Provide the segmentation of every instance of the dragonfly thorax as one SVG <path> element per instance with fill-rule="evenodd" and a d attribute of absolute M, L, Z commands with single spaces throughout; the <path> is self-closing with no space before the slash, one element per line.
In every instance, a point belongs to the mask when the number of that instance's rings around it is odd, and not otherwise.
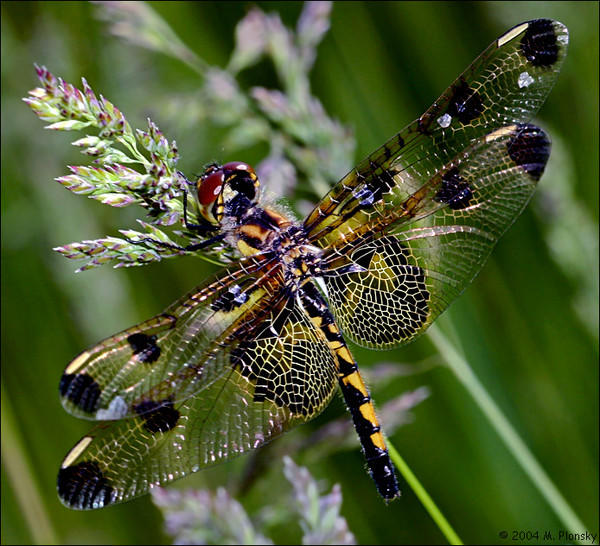
<path fill-rule="evenodd" d="M 285 278 L 295 284 L 301 284 L 305 278 L 312 276 L 319 276 L 323 250 L 310 244 L 303 228 L 295 222 L 276 210 L 255 205 L 247 210 L 245 216 L 239 219 L 239 223 L 232 227 L 226 240 L 243 255 L 247 256 L 260 253 L 269 254 L 280 264 Z M 223 228 L 227 229 L 226 225 L 232 218 L 225 215 Z"/>
<path fill-rule="evenodd" d="M 260 253 L 270 253 L 282 266 L 285 277 L 295 282 L 308 276 L 318 274 L 322 250 L 309 243 L 303 228 L 286 214 L 272 207 L 264 207 L 259 204 L 259 180 L 253 168 L 248 164 L 241 162 L 230 162 L 222 166 L 215 164 L 210 165 L 196 183 L 198 204 L 202 216 L 225 233 L 224 240 L 244 257 Z"/>
<path fill-rule="evenodd" d="M 321 265 L 323 254 L 323 250 L 310 244 L 303 229 L 300 226 L 292 225 L 282 233 L 280 239 L 276 240 L 273 249 L 282 265 L 286 281 L 291 282 L 299 286 L 307 279 L 322 276 Z"/>

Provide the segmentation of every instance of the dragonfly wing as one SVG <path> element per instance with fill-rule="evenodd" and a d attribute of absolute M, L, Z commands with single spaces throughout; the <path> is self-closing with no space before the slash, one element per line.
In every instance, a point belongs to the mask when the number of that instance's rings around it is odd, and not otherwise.
<path fill-rule="evenodd" d="M 354 230 L 376 221 L 403 203 L 446 165 L 480 139 L 499 128 L 527 122 L 538 110 L 545 100 L 556 80 L 567 52 L 568 32 L 565 26 L 555 21 L 541 19 L 521 24 L 510 30 L 494 42 L 475 60 L 425 113 L 360 163 L 331 190 L 305 220 L 304 226 L 312 242 L 324 248 L 346 237 L 351 237 Z"/>
<path fill-rule="evenodd" d="M 257 448 L 296 424 L 312 420 L 329 402 L 338 383 L 335 362 L 326 339 L 314 325 L 293 296 L 282 290 L 266 309 L 260 319 L 240 322 L 230 337 L 235 343 L 220 346 L 217 359 L 209 364 L 222 369 L 208 385 L 195 395 L 179 403 L 156 397 L 156 390 L 142 398 L 143 410 L 134 417 L 100 425 L 79 441 L 64 459 L 58 478 L 58 492 L 63 503 L 74 509 L 90 509 L 125 501 L 146 493 L 151 487 L 164 484 L 238 454 Z"/>
<path fill-rule="evenodd" d="M 266 257 L 251 257 L 219 273 L 151 319 L 108 338 L 76 357 L 66 368 L 60 383 L 61 400 L 66 410 L 77 417 L 98 420 L 113 420 L 138 415 L 136 408 L 146 394 L 154 390 L 157 398 L 181 401 L 211 382 L 222 369 L 207 364 L 242 318 L 258 314 L 269 303 L 264 282 L 270 283 L 269 292 L 276 293 L 281 277 L 276 274 L 265 274 L 276 265 Z"/>
<path fill-rule="evenodd" d="M 373 348 L 388 348 L 412 340 L 426 329 L 432 322 L 465 288 L 480 270 L 498 240 L 527 204 L 542 173 L 550 153 L 550 141 L 542 130 L 532 125 L 524 124 L 502 128 L 482 138 L 446 166 L 403 203 L 380 218 L 386 230 L 362 229 L 343 244 L 330 246 L 327 259 L 332 272 L 324 276 L 330 303 L 337 321 L 345 334 L 358 344 Z"/>

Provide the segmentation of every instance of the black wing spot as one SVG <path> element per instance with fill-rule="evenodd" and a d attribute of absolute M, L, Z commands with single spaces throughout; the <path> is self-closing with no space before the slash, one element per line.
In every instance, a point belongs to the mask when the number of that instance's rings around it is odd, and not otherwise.
<path fill-rule="evenodd" d="M 283 335 L 285 327 L 289 320 L 294 307 L 294 302 L 292 294 L 286 294 L 285 306 L 276 315 L 276 316 L 265 321 L 264 326 L 260 332 L 254 337 L 255 342 Z"/>
<path fill-rule="evenodd" d="M 537 182 L 542 175 L 550 155 L 551 145 L 549 138 L 545 132 L 537 126 L 529 124 L 519 124 L 516 133 L 509 141 L 507 147 L 508 152 L 512 160 L 526 172 Z"/>
<path fill-rule="evenodd" d="M 85 412 L 92 413 L 96 411 L 98 402 L 101 392 L 99 384 L 88 374 L 82 373 L 80 374 L 63 374 L 60 381 L 59 388 L 61 396 L 65 397 Z"/>
<path fill-rule="evenodd" d="M 145 363 L 153 363 L 160 357 L 161 351 L 156 342 L 156 335 L 151 336 L 141 333 L 136 333 L 127 337 L 127 341 L 131 347 L 134 355 L 136 355 L 139 361 Z"/>
<path fill-rule="evenodd" d="M 249 295 L 253 290 L 244 290 L 242 286 L 238 285 L 232 285 L 223 293 L 214 300 L 211 305 L 211 309 L 215 311 L 222 311 L 229 312 L 239 307 L 248 301 Z"/>
<path fill-rule="evenodd" d="M 358 200 L 360 207 L 369 207 L 373 205 L 377 200 L 376 196 L 375 191 L 369 184 L 366 184 L 359 189 L 359 190 L 354 192 L 354 197 Z"/>
<path fill-rule="evenodd" d="M 558 59 L 558 47 L 557 38 L 552 21 L 547 19 L 540 19 L 529 22 L 528 27 L 520 43 L 521 51 L 528 61 L 534 66 L 552 66 Z"/>
<path fill-rule="evenodd" d="M 353 195 L 358 201 L 361 207 L 369 207 L 382 199 L 384 193 L 389 193 L 394 187 L 396 183 L 393 177 L 397 172 L 394 170 L 384 170 L 376 174 L 375 171 L 379 166 L 371 162 L 372 174 L 368 181 L 359 189 L 355 191 Z"/>
<path fill-rule="evenodd" d="M 379 176 L 376 177 L 374 181 L 376 184 L 377 189 L 381 194 L 388 193 L 392 191 L 396 184 L 394 177 L 395 174 L 397 174 L 397 170 L 393 169 L 384 169 Z"/>
<path fill-rule="evenodd" d="M 454 117 L 457 117 L 462 124 L 466 124 L 480 116 L 484 109 L 483 101 L 479 93 L 470 88 L 464 80 L 460 80 L 462 81 L 455 87 L 453 95 L 448 106 L 447 113 Z"/>
<path fill-rule="evenodd" d="M 174 408 L 173 402 L 166 400 L 158 402 L 147 400 L 136 405 L 133 409 L 144 421 L 144 426 L 150 433 L 155 434 L 159 432 L 166 432 L 173 429 L 176 426 L 180 416 L 180 412 Z"/>
<path fill-rule="evenodd" d="M 430 136 L 431 132 L 429 128 L 432 122 L 433 118 L 430 114 L 425 114 L 418 119 L 417 128 L 418 133 Z"/>
<path fill-rule="evenodd" d="M 455 167 L 447 171 L 442 178 L 442 186 L 433 199 L 439 202 L 448 204 L 451 209 L 458 210 L 468 207 L 473 194 L 471 189 L 467 182 L 460 176 L 458 169 Z"/>
<path fill-rule="evenodd" d="M 74 465 L 60 469 L 57 480 L 57 486 L 58 494 L 64 504 L 71 508 L 85 510 L 101 508 L 114 502 L 114 491 L 108 480 L 103 474 L 97 462 L 93 461 L 85 461 Z"/>
<path fill-rule="evenodd" d="M 396 136 L 388 142 L 387 142 L 382 146 L 383 154 L 386 160 L 389 161 L 391 157 L 397 155 L 400 150 L 405 146 L 405 142 L 400 134 L 396 134 Z"/>

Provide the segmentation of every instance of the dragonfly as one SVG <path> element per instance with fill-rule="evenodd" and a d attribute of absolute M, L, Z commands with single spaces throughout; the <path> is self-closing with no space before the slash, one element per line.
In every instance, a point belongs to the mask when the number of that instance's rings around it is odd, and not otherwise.
<path fill-rule="evenodd" d="M 526 207 L 550 157 L 551 141 L 545 132 L 530 121 L 549 95 L 566 55 L 569 31 L 558 21 L 539 19 L 521 23 L 495 40 L 450 86 L 425 113 L 367 157 L 338 182 L 303 221 L 261 198 L 258 176 L 250 165 L 239 161 L 210 165 L 190 186 L 189 196 L 199 209 L 200 223 L 186 225 L 202 239 L 196 248 L 223 245 L 237 253 L 237 259 L 156 316 L 108 338 L 78 355 L 64 370 L 59 387 L 63 407 L 75 417 L 102 421 L 70 450 L 60 467 L 57 483 L 58 496 L 69 509 L 96 509 L 133 499 L 157 487 L 261 446 L 323 411 L 339 388 L 352 418 L 370 474 L 381 497 L 389 502 L 400 495 L 398 480 L 373 403 L 346 340 L 371 349 L 389 349 L 411 341 L 424 332 L 477 275 L 498 240 Z"/>

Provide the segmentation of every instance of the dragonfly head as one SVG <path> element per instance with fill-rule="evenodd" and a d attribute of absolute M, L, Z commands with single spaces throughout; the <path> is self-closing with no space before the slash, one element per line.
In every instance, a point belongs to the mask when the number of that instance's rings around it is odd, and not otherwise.
<path fill-rule="evenodd" d="M 211 164 L 196 182 L 197 195 L 200 212 L 205 219 L 215 225 L 220 224 L 225 215 L 230 216 L 241 217 L 248 208 L 256 203 L 258 195 L 259 180 L 253 168 L 248 164 L 241 162 L 230 162 L 223 165 Z"/>

